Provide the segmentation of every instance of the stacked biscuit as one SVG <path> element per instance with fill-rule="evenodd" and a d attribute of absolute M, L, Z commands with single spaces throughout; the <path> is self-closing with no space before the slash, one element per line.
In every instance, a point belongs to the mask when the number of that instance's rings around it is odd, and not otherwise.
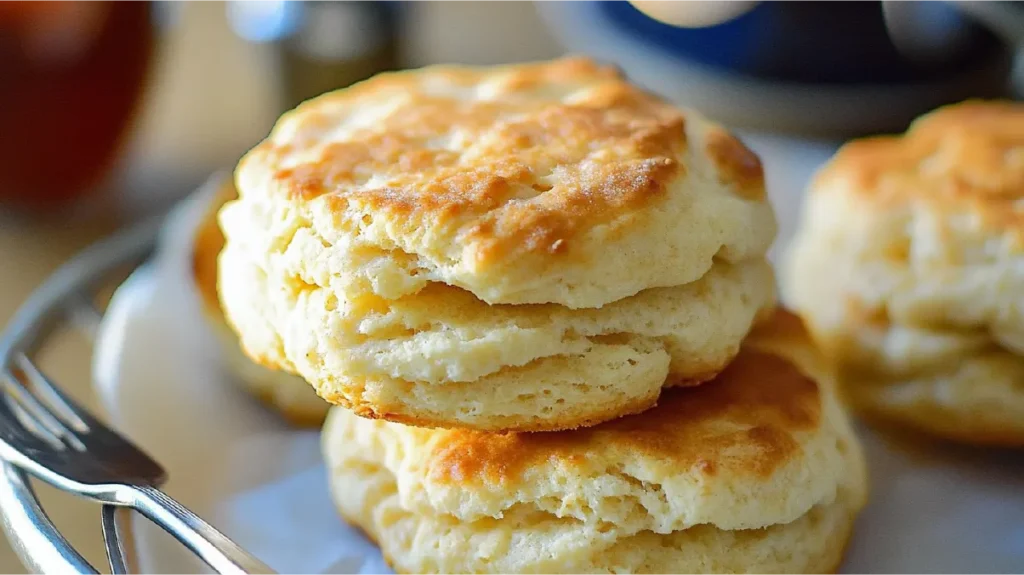
<path fill-rule="evenodd" d="M 864 411 L 949 438 L 977 444 L 1024 446 L 1024 227 L 1024 105 L 1007 102 L 969 102 L 937 110 L 915 121 L 904 136 L 880 137 L 848 143 L 818 175 L 812 185 L 801 228 L 790 254 L 784 283 L 787 298 L 808 323 L 821 346 L 841 371 L 844 391 Z"/>
<path fill-rule="evenodd" d="M 817 571 L 835 568 L 855 514 L 863 502 L 863 465 L 858 446 L 833 396 L 829 379 L 796 320 L 774 309 L 773 275 L 764 257 L 775 232 L 758 159 L 730 134 L 693 113 L 680 111 L 628 84 L 614 71 L 579 58 L 489 69 L 439 67 L 382 76 L 308 102 L 281 118 L 269 137 L 242 160 L 235 175 L 240 197 L 219 212 L 227 242 L 219 258 L 220 301 L 247 354 L 261 364 L 299 375 L 334 405 L 322 440 L 341 514 L 375 538 L 394 567 L 407 572 L 666 571 Z"/>
<path fill-rule="evenodd" d="M 864 464 L 855 438 L 829 387 L 827 371 L 822 370 L 797 319 L 781 314 L 756 330 L 733 363 L 713 381 L 695 388 L 666 390 L 655 409 L 593 427 L 563 432 L 497 434 L 459 429 L 427 429 L 361 418 L 342 408 L 330 413 L 323 440 L 336 502 L 343 516 L 379 542 L 390 564 L 402 573 L 510 573 L 601 572 L 685 573 L 708 572 L 811 573 L 836 572 L 854 519 L 865 499 Z"/>

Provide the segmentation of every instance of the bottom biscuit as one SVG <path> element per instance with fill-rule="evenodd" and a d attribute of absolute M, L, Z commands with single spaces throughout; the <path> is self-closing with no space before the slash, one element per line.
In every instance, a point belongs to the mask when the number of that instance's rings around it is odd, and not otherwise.
<path fill-rule="evenodd" d="M 444 519 L 418 516 L 402 507 L 393 477 L 377 484 L 383 498 L 375 503 L 371 518 L 352 513 L 347 505 L 338 505 L 339 514 L 380 547 L 386 563 L 399 573 L 838 573 L 863 497 L 851 492 L 842 492 L 834 503 L 815 507 L 791 523 L 756 529 L 728 531 L 705 525 L 667 534 L 659 534 L 648 531 L 608 542 L 615 533 L 595 533 L 594 541 L 606 544 L 595 548 L 573 548 L 562 550 L 531 540 L 552 536 L 551 541 L 557 544 L 559 517 L 547 516 L 538 521 L 533 518 L 511 514 L 483 525 L 463 524 Z M 537 529 L 536 537 L 492 532 L 498 521 L 507 521 Z M 357 486 L 334 484 L 335 497 L 352 497 L 365 492 Z M 483 558 L 478 550 L 496 547 L 504 547 L 505 554 Z"/>
<path fill-rule="evenodd" d="M 668 389 L 655 409 L 586 429 L 549 433 L 490 433 L 466 430 L 426 429 L 364 419 L 338 407 L 329 416 L 322 438 L 333 498 L 342 516 L 378 541 L 389 564 L 400 572 L 578 573 L 583 572 L 835 572 L 858 513 L 866 501 L 866 469 L 860 447 L 832 391 L 833 382 L 793 317 L 781 314 L 752 336 L 734 363 L 718 377 L 699 387 Z"/>

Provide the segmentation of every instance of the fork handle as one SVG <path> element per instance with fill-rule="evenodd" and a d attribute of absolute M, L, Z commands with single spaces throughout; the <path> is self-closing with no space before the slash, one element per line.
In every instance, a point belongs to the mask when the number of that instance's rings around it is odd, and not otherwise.
<path fill-rule="evenodd" d="M 251 574 L 268 574 L 275 573 L 270 568 L 249 554 L 219 531 L 160 490 L 150 486 L 132 486 L 134 500 L 130 505 L 177 539 L 211 567 L 219 573 L 236 575 Z"/>
<path fill-rule="evenodd" d="M 32 573 L 60 573 L 97 574 L 97 570 L 84 559 L 57 530 L 40 506 L 24 472 L 5 461 L 0 461 L 0 521 L 14 550 L 26 568 Z"/>

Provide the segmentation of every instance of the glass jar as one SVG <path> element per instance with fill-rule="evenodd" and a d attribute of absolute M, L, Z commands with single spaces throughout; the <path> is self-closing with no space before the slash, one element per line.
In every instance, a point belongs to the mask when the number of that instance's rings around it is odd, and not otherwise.
<path fill-rule="evenodd" d="M 142 97 L 153 52 L 154 33 L 151 2 L 0 2 L 0 183 L 0 201 L 38 210 L 64 205 L 94 190 L 103 180 L 123 145 Z"/>

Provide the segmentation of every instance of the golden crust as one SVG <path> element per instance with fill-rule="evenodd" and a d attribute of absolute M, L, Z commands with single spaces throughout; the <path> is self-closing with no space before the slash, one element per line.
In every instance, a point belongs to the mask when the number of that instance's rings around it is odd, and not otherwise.
<path fill-rule="evenodd" d="M 634 87 L 613 69 L 582 58 L 568 58 L 551 62 L 491 68 L 439 67 L 380 75 L 355 86 L 315 98 L 281 117 L 270 136 L 242 159 L 235 174 L 243 201 L 275 205 L 284 214 L 302 212 L 298 227 L 311 220 L 327 246 L 342 236 L 354 236 L 374 247 L 388 250 L 416 275 L 464 287 L 488 303 L 559 303 L 573 307 L 597 307 L 646 288 L 681 284 L 698 279 L 715 255 L 730 261 L 762 255 L 775 231 L 766 201 L 762 168 L 757 156 L 726 131 Z M 575 279 L 565 266 L 597 267 L 601 248 L 617 243 L 632 251 L 649 244 L 632 237 L 679 220 L 668 212 L 690 215 L 699 221 L 690 230 L 673 234 L 678 250 L 692 250 L 679 265 L 645 279 L 621 282 L 613 273 Z M 655 259 L 675 253 L 667 248 L 648 249 Z"/>
<path fill-rule="evenodd" d="M 341 515 L 381 542 L 386 559 L 399 570 L 417 572 L 821 572 L 835 567 L 866 494 L 866 470 L 859 444 L 833 394 L 828 371 L 818 371 L 819 363 L 804 360 L 816 354 L 799 322 L 782 311 L 746 344 L 740 358 L 719 378 L 703 386 L 675 391 L 653 410 L 583 430 L 543 434 L 493 433 L 423 429 L 361 418 L 340 407 L 332 410 L 321 437 L 333 495 Z"/>
<path fill-rule="evenodd" d="M 846 144 L 817 176 L 813 188 L 824 192 L 840 185 L 846 192 L 879 209 L 891 209 L 897 206 L 926 205 L 929 209 L 954 216 L 967 212 L 978 215 L 981 226 L 998 231 L 1008 231 L 1019 242 L 1024 242 L 1024 148 L 1024 105 L 1007 101 L 979 101 L 975 100 L 941 108 L 917 119 L 904 135 L 867 138 Z"/>
<path fill-rule="evenodd" d="M 544 433 L 515 432 L 497 433 L 460 429 L 400 428 L 423 444 L 415 452 L 417 474 L 432 486 L 484 491 L 501 486 L 529 484 L 537 468 L 550 466 L 560 474 L 585 477 L 609 462 L 628 466 L 628 461 L 640 461 L 656 477 L 676 477 L 685 472 L 707 481 L 717 478 L 754 483 L 766 482 L 802 458 L 810 457 L 809 438 L 831 434 L 836 413 L 824 414 L 826 394 L 818 386 L 832 386 L 799 319 L 780 309 L 747 339 L 737 358 L 722 373 L 702 386 L 666 388 L 656 407 L 592 427 Z M 375 413 L 356 412 L 363 417 L 381 417 Z M 417 425 L 431 422 L 407 420 Z"/>
<path fill-rule="evenodd" d="M 820 399 L 817 385 L 788 360 L 775 355 L 746 348 L 718 377 L 704 385 L 686 388 L 672 388 L 663 392 L 657 406 L 641 414 L 622 418 L 594 427 L 571 431 L 538 434 L 512 433 L 497 435 L 464 430 L 452 430 L 435 443 L 426 463 L 427 473 L 434 481 L 464 484 L 479 481 L 495 483 L 520 480 L 523 471 L 541 462 L 557 460 L 569 467 L 589 465 L 591 452 L 621 452 L 668 462 L 675 468 L 699 469 L 702 474 L 766 477 L 790 459 L 800 456 L 800 447 L 792 433 L 817 429 L 820 423 Z M 733 456 L 740 451 L 746 455 L 741 459 Z"/>
<path fill-rule="evenodd" d="M 760 158 L 735 137 L 720 126 L 711 126 L 706 133 L 704 145 L 705 151 L 723 182 L 734 185 L 738 195 L 750 200 L 765 201 L 764 173 Z"/>
<path fill-rule="evenodd" d="M 351 205 L 364 214 L 382 216 L 410 231 L 420 227 L 440 229 L 458 225 L 472 260 L 479 266 L 521 250 L 566 254 L 580 230 L 611 220 L 622 213 L 662 199 L 666 183 L 685 168 L 676 159 L 686 143 L 683 114 L 629 85 L 614 70 L 583 59 L 569 59 L 547 64 L 521 66 L 494 86 L 488 98 L 470 102 L 452 97 L 452 88 L 473 91 L 495 72 L 441 67 L 424 74 L 386 74 L 349 89 L 329 94 L 299 108 L 287 121 L 292 138 L 269 138 L 244 160 L 274 167 L 273 180 L 282 191 L 307 201 L 328 194 L 335 211 L 346 211 Z M 365 105 L 366 99 L 381 99 L 397 92 L 408 95 L 372 125 L 373 130 L 357 131 L 344 140 L 325 145 L 316 155 L 291 163 L 302 136 L 336 128 L 333 110 Z M 567 105 L 536 94 L 554 84 L 562 88 L 582 84 L 595 85 L 587 97 Z M 488 142 L 469 157 L 462 153 L 467 145 Z M 450 86 L 444 93 L 434 95 L 429 88 L 436 83 Z M 449 140 L 441 145 L 432 142 L 439 138 Z M 379 185 L 366 185 L 372 177 Z"/>

